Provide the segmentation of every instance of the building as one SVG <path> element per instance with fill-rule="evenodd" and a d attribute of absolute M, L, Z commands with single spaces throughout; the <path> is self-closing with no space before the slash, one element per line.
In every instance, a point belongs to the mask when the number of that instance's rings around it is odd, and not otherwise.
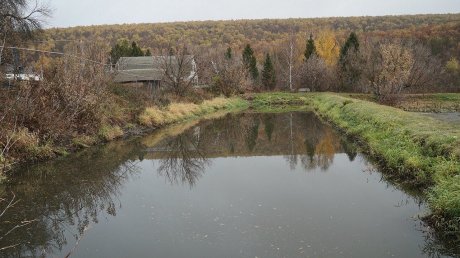
<path fill-rule="evenodd" d="M 192 79 L 197 80 L 196 71 L 196 64 L 193 56 L 186 56 L 182 58 L 178 58 L 174 56 L 144 56 L 140 57 L 121 57 L 117 63 L 115 69 L 115 76 L 114 81 L 118 83 L 142 83 L 152 89 L 158 89 L 165 80 L 166 70 L 169 69 L 173 70 L 171 74 L 183 74 L 185 80 L 190 80 Z M 180 73 L 175 73 L 180 66 L 184 72 Z"/>

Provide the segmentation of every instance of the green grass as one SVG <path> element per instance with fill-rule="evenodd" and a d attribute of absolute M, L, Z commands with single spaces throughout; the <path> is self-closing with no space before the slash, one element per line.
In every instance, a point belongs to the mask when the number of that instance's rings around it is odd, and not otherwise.
<path fill-rule="evenodd" d="M 402 95 L 401 99 L 398 103 L 394 103 L 395 107 L 400 108 L 407 111 L 418 112 L 460 112 L 460 93 L 430 93 L 426 94 L 408 94 Z M 370 94 L 348 93 L 341 93 L 340 96 L 348 97 L 375 102 L 375 98 Z"/>
<path fill-rule="evenodd" d="M 304 103 L 322 117 L 337 126 L 347 134 L 361 140 L 366 146 L 370 154 L 377 159 L 400 178 L 424 190 L 428 197 L 428 202 L 433 213 L 441 216 L 451 222 L 457 221 L 456 229 L 458 237 L 460 210 L 460 128 L 417 114 L 359 99 L 354 99 L 341 95 L 328 93 L 291 94 L 289 93 L 266 93 L 256 95 L 252 105 L 256 108 L 264 111 L 291 103 Z M 457 98 L 457 94 L 442 94 L 433 96 L 437 98 Z"/>

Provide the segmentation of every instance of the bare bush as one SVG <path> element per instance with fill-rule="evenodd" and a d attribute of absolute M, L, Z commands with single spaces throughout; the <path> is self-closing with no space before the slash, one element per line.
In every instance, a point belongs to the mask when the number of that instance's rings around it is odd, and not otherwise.
<path fill-rule="evenodd" d="M 221 54 L 216 57 L 212 61 L 214 73 L 213 82 L 213 90 L 217 93 L 223 94 L 228 97 L 250 87 L 250 83 L 248 80 L 247 70 L 244 66 L 242 61 L 240 57 L 234 56 L 225 56 Z"/>
<path fill-rule="evenodd" d="M 427 47 L 423 45 L 419 44 L 410 44 L 406 47 L 411 48 L 413 56 L 413 60 L 408 79 L 404 86 L 404 89 L 417 92 L 424 91 L 432 91 L 432 87 L 439 81 L 442 70 L 442 65 L 439 59 L 431 54 L 431 50 Z"/>
<path fill-rule="evenodd" d="M 323 59 L 314 54 L 302 65 L 300 75 L 302 87 L 306 87 L 313 91 L 326 91 L 331 89 L 333 84 L 336 80 L 335 77 L 335 73 L 326 63 Z"/>
<path fill-rule="evenodd" d="M 106 58 L 105 44 L 97 43 L 91 44 L 73 44 L 66 48 L 66 55 L 55 60 L 49 73 L 50 77 L 40 82 L 21 82 L 14 89 L 3 90 L 0 99 L 4 105 L 0 105 L 0 113 L 3 114 L 0 129 L 0 146 L 9 146 L 8 151 L 13 151 L 17 156 L 31 154 L 29 158 L 41 157 L 39 152 L 44 151 L 43 156 L 52 155 L 50 148 L 39 148 L 40 145 L 48 145 L 53 142 L 66 143 L 74 134 L 94 133 L 106 119 L 105 109 L 111 104 L 107 90 L 109 78 L 104 65 Z M 33 137 L 37 141 L 29 141 L 29 144 L 11 146 L 12 138 L 18 142 L 18 134 L 22 131 Z M 4 150 L 3 159 L 9 154 Z"/>

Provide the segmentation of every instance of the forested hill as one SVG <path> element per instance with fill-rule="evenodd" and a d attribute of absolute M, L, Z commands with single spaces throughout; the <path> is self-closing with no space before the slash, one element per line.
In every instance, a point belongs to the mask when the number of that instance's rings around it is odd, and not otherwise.
<path fill-rule="evenodd" d="M 209 21 L 139 24 L 103 25 L 66 28 L 55 28 L 47 30 L 47 37 L 56 40 L 55 47 L 59 48 L 58 40 L 75 40 L 86 39 L 93 40 L 98 39 L 113 45 L 122 38 L 138 42 L 141 46 L 155 50 L 165 48 L 181 39 L 195 46 L 210 47 L 221 45 L 228 45 L 238 49 L 250 42 L 255 49 L 264 51 L 269 50 L 274 43 L 284 38 L 292 32 L 303 35 L 314 34 L 324 30 L 330 30 L 335 32 L 338 41 L 343 41 L 350 31 L 354 31 L 363 38 L 367 37 L 410 38 L 421 41 L 430 45 L 434 53 L 442 53 L 456 56 L 460 56 L 460 14 L 436 14 L 434 15 L 412 15 L 369 17 L 349 17 L 286 19 L 241 20 L 227 21 Z"/>

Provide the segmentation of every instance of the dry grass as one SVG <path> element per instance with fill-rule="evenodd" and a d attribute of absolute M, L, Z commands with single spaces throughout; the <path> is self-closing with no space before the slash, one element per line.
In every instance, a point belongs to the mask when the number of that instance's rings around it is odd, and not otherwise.
<path fill-rule="evenodd" d="M 223 98 L 219 97 L 211 100 L 207 100 L 200 104 L 199 105 L 191 103 L 173 103 L 163 109 L 154 106 L 146 108 L 139 116 L 139 123 L 145 126 L 155 126 L 157 127 L 177 122 L 200 115 L 208 114 L 217 110 L 234 108 L 235 107 L 242 107 L 247 105 L 245 101 L 235 98 Z"/>
<path fill-rule="evenodd" d="M 110 141 L 120 137 L 123 136 L 124 133 L 122 129 L 118 126 L 105 125 L 101 127 L 99 131 L 99 136 L 105 140 L 108 141 Z"/>

